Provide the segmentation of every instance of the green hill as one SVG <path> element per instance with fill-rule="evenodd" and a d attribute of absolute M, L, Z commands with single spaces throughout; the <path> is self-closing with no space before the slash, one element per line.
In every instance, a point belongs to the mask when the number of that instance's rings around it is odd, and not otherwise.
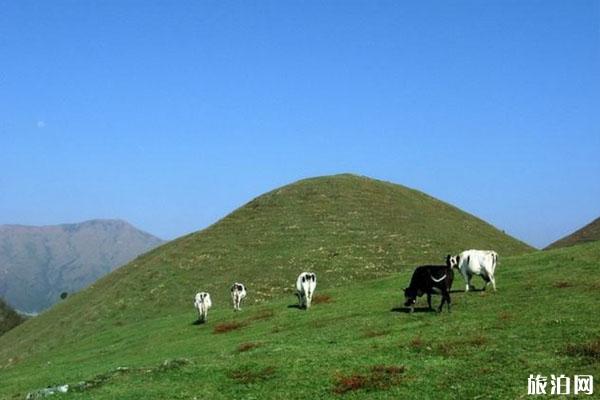
<path fill-rule="evenodd" d="M 344 290 L 334 288 L 402 272 L 404 280 L 417 262 L 442 262 L 445 254 L 469 248 L 489 248 L 497 250 L 502 258 L 532 251 L 531 247 L 506 235 L 478 218 L 420 192 L 389 183 L 352 175 L 339 175 L 302 180 L 260 196 L 205 230 L 175 240 L 151 251 L 5 335 L 0 340 L 0 374 L 18 380 L 6 390 L 13 391 L 83 378 L 122 365 L 142 365 L 170 357 L 190 356 L 191 335 L 211 328 L 190 326 L 194 317 L 191 298 L 198 289 L 210 291 L 213 298 L 215 322 L 231 316 L 229 308 L 229 284 L 237 280 L 246 283 L 249 289 L 248 316 L 269 327 L 273 303 L 287 313 L 295 311 L 284 306 L 294 301 L 292 289 L 297 274 L 304 270 L 313 270 L 319 275 L 319 291 L 332 290 L 336 297 L 342 298 Z M 61 368 L 37 374 L 31 379 L 19 378 L 19 372 L 48 361 Z M 384 284 L 396 303 L 402 283 L 393 278 Z M 345 301 L 339 300 L 339 315 L 326 317 L 340 322 L 348 319 L 343 310 Z M 210 336 L 194 338 L 196 345 L 207 342 Z M 230 358 L 229 349 L 221 356 Z M 292 329 L 286 335 L 294 336 Z"/>
<path fill-rule="evenodd" d="M 24 318 L 17 313 L 7 304 L 0 298 L 0 335 L 1 335 L 23 322 Z"/>
<path fill-rule="evenodd" d="M 77 399 L 209 399 L 254 398 L 258 399 L 353 398 L 367 399 L 478 398 L 509 399 L 526 398 L 528 374 L 564 374 L 572 378 L 574 374 L 600 376 L 600 330 L 597 323 L 600 282 L 600 242 L 566 248 L 505 258 L 497 270 L 498 292 L 452 293 L 453 312 L 440 314 L 417 312 L 412 315 L 400 312 L 401 290 L 408 282 L 411 271 L 404 271 L 394 276 L 349 284 L 344 287 L 317 289 L 318 300 L 308 312 L 289 307 L 291 296 L 274 299 L 263 305 L 248 305 L 236 314 L 224 301 L 216 304 L 206 325 L 192 325 L 195 315 L 190 308 L 131 324 L 109 324 L 94 332 L 55 332 L 59 341 L 42 340 L 26 358 L 6 355 L 25 348 L 18 336 L 28 333 L 23 325 L 0 338 L 0 398 L 21 398 L 34 389 L 67 383 L 71 384 L 71 392 L 63 397 Z"/>
<path fill-rule="evenodd" d="M 550 249 L 570 246 L 578 244 L 596 241 L 600 240 L 600 217 L 599 217 L 587 225 L 571 234 L 559 240 L 554 242 L 544 249 Z"/>

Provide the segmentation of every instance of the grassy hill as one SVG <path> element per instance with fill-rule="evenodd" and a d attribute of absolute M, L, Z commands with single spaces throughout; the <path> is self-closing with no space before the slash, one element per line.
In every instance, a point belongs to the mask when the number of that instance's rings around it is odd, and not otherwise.
<path fill-rule="evenodd" d="M 190 308 L 124 326 L 115 323 L 93 333 L 59 332 L 59 340 L 36 343 L 32 353 L 22 359 L 17 356 L 7 359 L 7 348 L 23 346 L 18 337 L 26 333 L 25 326 L 9 332 L 0 341 L 0 381 L 0 398 L 21 398 L 32 389 L 67 383 L 75 385 L 65 398 L 124 399 L 209 399 L 252 398 L 268 399 L 341 398 L 381 399 L 462 398 L 504 399 L 526 398 L 528 374 L 590 374 L 596 377 L 600 375 L 600 329 L 597 323 L 600 283 L 600 242 L 505 258 L 497 270 L 498 292 L 453 292 L 453 312 L 438 314 L 426 312 L 404 313 L 398 308 L 401 303 L 401 290 L 409 280 L 410 271 L 404 271 L 394 276 L 318 290 L 318 300 L 308 312 L 289 307 L 293 296 L 281 297 L 260 305 L 249 305 L 236 314 L 222 301 L 211 311 L 209 324 L 193 326 L 194 314 Z M 455 287 L 462 287 L 461 277 L 457 280 Z"/>
<path fill-rule="evenodd" d="M 23 322 L 24 318 L 17 313 L 7 304 L 0 298 L 0 335 L 1 335 Z"/>
<path fill-rule="evenodd" d="M 80 223 L 44 226 L 0 225 L 0 296 L 18 310 L 30 313 L 37 313 L 49 307 L 60 300 L 60 295 L 64 292 L 71 293 L 79 290 L 144 252 L 162 243 L 160 239 L 142 231 L 121 220 L 93 220 Z"/>
<path fill-rule="evenodd" d="M 334 299 L 330 309 L 323 306 L 325 322 L 319 322 L 316 312 L 307 314 L 309 326 L 322 324 L 345 336 L 355 330 L 351 322 L 377 305 L 386 305 L 374 315 L 390 317 L 389 308 L 396 303 L 400 292 L 416 262 L 442 262 L 445 254 L 469 248 L 493 248 L 501 254 L 501 269 L 506 256 L 531 252 L 532 248 L 471 215 L 420 192 L 389 183 L 352 175 L 339 175 L 303 180 L 258 197 L 207 229 L 175 240 L 147 253 L 49 310 L 0 338 L 0 379 L 7 383 L 5 393 L 16 393 L 23 390 L 87 378 L 94 374 L 107 372 L 119 366 L 139 367 L 146 366 L 161 376 L 164 369 L 180 374 L 193 364 L 178 368 L 150 366 L 166 358 L 191 357 L 193 363 L 208 361 L 193 354 L 203 351 L 223 361 L 237 356 L 229 347 L 228 335 L 222 336 L 226 342 L 213 346 L 212 326 L 191 326 L 194 316 L 191 299 L 198 289 L 209 290 L 213 298 L 215 324 L 232 317 L 229 307 L 229 284 L 235 280 L 245 282 L 249 290 L 247 309 L 239 315 L 242 326 L 263 326 L 259 330 L 245 329 L 239 331 L 254 332 L 256 341 L 281 324 L 282 336 L 302 345 L 306 341 L 292 329 L 298 310 L 286 308 L 293 300 L 292 287 L 298 272 L 311 269 L 319 275 L 319 291 L 331 291 Z M 357 299 L 343 299 L 348 284 L 362 295 L 363 287 L 376 303 L 361 304 Z M 119 398 L 140 396 L 147 387 L 139 382 L 139 387 L 126 393 L 120 388 Z M 286 346 L 271 349 L 288 360 Z M 348 347 L 332 360 L 359 350 Z M 138 380 L 140 370 L 120 378 Z M 213 398 L 224 383 L 215 382 Z M 324 344 L 329 340 L 326 332 L 317 342 Z M 36 368 L 44 369 L 29 377 L 24 375 Z"/>
<path fill-rule="evenodd" d="M 550 249 L 563 247 L 600 240 L 600 217 L 599 217 L 587 225 L 571 234 L 553 243 L 546 247 L 546 249 Z"/>

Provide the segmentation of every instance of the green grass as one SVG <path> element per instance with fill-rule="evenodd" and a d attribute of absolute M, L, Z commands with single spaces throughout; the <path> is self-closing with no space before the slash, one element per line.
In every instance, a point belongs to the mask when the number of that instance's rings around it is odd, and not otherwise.
<path fill-rule="evenodd" d="M 22 323 L 25 319 L 11 308 L 6 302 L 0 298 L 0 335 L 4 334 L 4 333 Z"/>
<path fill-rule="evenodd" d="M 339 393 L 352 397 L 355 391 L 397 394 L 411 382 L 420 382 L 436 371 L 454 374 L 447 357 L 436 357 L 437 339 L 468 337 L 479 329 L 480 317 L 460 321 L 460 294 L 457 298 L 457 316 L 407 315 L 389 311 L 400 302 L 400 292 L 415 264 L 442 262 L 446 254 L 470 248 L 492 248 L 511 266 L 508 256 L 528 253 L 533 249 L 475 217 L 420 192 L 386 182 L 350 175 L 340 175 L 303 180 L 260 196 L 207 229 L 186 236 L 151 251 L 52 308 L 0 337 L 0 394 L 11 397 L 39 387 L 83 380 L 96 381 L 95 398 L 170 398 L 281 397 L 283 392 L 300 397 L 311 393 L 321 397 Z M 308 313 L 286 307 L 294 301 L 293 285 L 299 272 L 310 269 L 319 275 L 319 293 L 328 295 Z M 195 326 L 192 305 L 193 294 L 200 289 L 209 291 L 215 304 L 208 326 Z M 229 285 L 236 280 L 246 283 L 249 295 L 245 311 L 235 316 L 229 308 Z M 478 295 L 464 298 L 466 308 L 480 314 Z M 190 360 L 167 369 L 159 367 L 162 362 L 182 358 Z M 422 350 L 406 345 L 420 334 L 425 341 Z M 505 297 L 490 296 L 489 307 Z M 128 371 L 114 371 L 119 366 L 129 367 Z"/>
<path fill-rule="evenodd" d="M 287 307 L 296 302 L 292 295 L 282 296 L 262 304 L 247 304 L 241 312 L 234 313 L 223 297 L 217 301 L 206 325 L 192 325 L 195 317 L 191 304 L 175 312 L 125 324 L 112 320 L 91 331 L 84 329 L 58 333 L 55 339 L 47 338 L 34 345 L 24 357 L 0 363 L 0 398 L 22 398 L 28 390 L 84 380 L 97 382 L 97 387 L 53 398 L 136 399 L 197 399 L 363 398 L 367 399 L 430 398 L 525 398 L 528 374 L 590 374 L 600 376 L 600 327 L 597 320 L 600 307 L 600 243 L 593 243 L 568 248 L 503 258 L 497 270 L 498 292 L 453 293 L 453 313 L 418 312 L 411 315 L 393 310 L 401 305 L 401 294 L 410 277 L 410 270 L 380 279 L 354 282 L 344 287 L 317 288 L 322 300 L 307 312 Z M 5 344 L 22 350 L 18 335 L 2 342 L 2 355 L 10 353 Z M 457 277 L 454 289 L 463 289 L 462 278 Z M 475 284 L 481 286 L 482 281 L 475 277 Z M 238 325 L 237 329 L 220 329 Z"/>

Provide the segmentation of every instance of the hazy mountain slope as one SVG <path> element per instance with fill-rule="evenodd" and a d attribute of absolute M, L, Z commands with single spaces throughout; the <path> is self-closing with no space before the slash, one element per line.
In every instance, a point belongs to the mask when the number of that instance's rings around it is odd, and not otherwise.
<path fill-rule="evenodd" d="M 23 322 L 24 318 L 17 313 L 7 304 L 0 298 L 0 335 L 1 335 L 11 329 Z"/>
<path fill-rule="evenodd" d="M 348 282 L 382 276 L 405 269 L 412 269 L 417 262 L 443 262 L 446 253 L 471 248 L 492 248 L 499 252 L 501 266 L 503 257 L 531 251 L 531 247 L 506 235 L 483 221 L 422 193 L 394 184 L 351 175 L 339 175 L 303 180 L 275 190 L 256 198 L 207 229 L 175 240 L 149 252 L 103 278 L 86 290 L 68 298 L 49 311 L 19 327 L 22 357 L 34 343 L 48 343 L 57 333 L 84 335 L 112 327 L 132 324 L 183 310 L 191 310 L 193 294 L 200 289 L 210 291 L 216 305 L 229 303 L 229 285 L 236 280 L 247 283 L 250 302 L 290 295 L 297 274 L 304 270 L 313 270 L 319 275 L 319 289 L 342 285 Z"/>
<path fill-rule="evenodd" d="M 116 220 L 91 220 L 83 223 L 43 226 L 0 225 L 0 296 L 19 311 L 38 312 L 59 301 L 61 292 L 74 292 L 86 286 L 144 252 L 162 243 L 160 239 L 139 230 L 124 221 Z"/>
<path fill-rule="evenodd" d="M 599 217 L 587 225 L 571 234 L 559 240 L 554 242 L 544 249 L 549 249 L 570 246 L 578 244 L 600 240 L 600 217 Z"/>

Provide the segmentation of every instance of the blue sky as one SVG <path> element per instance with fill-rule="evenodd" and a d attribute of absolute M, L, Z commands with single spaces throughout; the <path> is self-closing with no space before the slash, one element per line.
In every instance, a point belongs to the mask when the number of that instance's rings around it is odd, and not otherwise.
<path fill-rule="evenodd" d="M 330 1 L 175 1 L 0 1 L 0 223 L 51 224 L 98 218 L 122 218 L 167 240 L 203 228 L 262 192 L 304 177 L 351 172 L 407 185 L 449 202 L 534 245 L 543 246 L 600 216 L 600 1 Z"/>

